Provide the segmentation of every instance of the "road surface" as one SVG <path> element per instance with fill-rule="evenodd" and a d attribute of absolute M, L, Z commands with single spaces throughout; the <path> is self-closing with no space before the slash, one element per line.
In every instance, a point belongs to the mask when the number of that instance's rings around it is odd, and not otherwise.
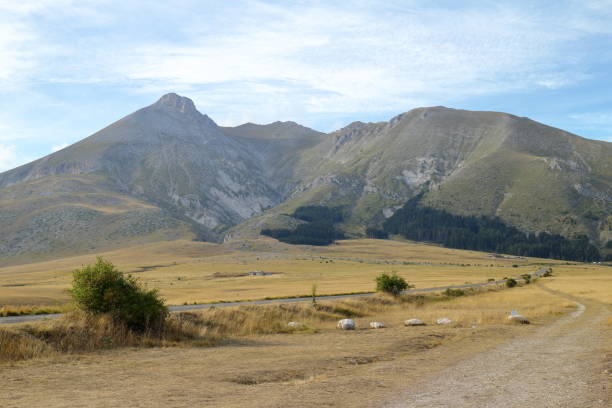
<path fill-rule="evenodd" d="M 307 302 L 312 300 L 312 297 L 297 297 L 293 298 L 286 298 L 255 300 L 231 302 L 205 303 L 199 304 L 172 306 L 168 307 L 170 312 L 187 311 L 192 310 L 205 309 L 214 307 L 218 308 L 225 307 L 253 305 L 262 305 L 276 303 L 284 303 Z M 446 286 L 406 290 L 403 293 L 407 294 L 443 291 L 447 289 L 460 289 L 484 287 L 486 286 L 504 284 L 506 280 L 498 280 L 496 281 Z M 0 324 L 6 324 L 27 322 L 48 319 L 54 319 L 59 317 L 63 314 L 38 314 L 34 315 L 28 315 L 0 317 Z M 376 292 L 369 292 L 367 293 L 316 296 L 316 300 L 331 300 L 360 297 L 371 296 Z M 548 268 L 541 268 L 533 274 L 536 277 L 540 277 L 545 273 Z M 516 280 L 523 280 L 517 276 Z"/>

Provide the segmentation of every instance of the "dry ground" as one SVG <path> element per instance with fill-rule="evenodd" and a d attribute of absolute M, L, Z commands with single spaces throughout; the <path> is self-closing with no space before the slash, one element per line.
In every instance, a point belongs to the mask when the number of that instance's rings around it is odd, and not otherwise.
<path fill-rule="evenodd" d="M 399 406 L 412 406 L 408 396 L 427 391 L 423 384 L 434 384 L 441 381 L 440 389 L 445 389 L 444 373 L 458 373 L 467 382 L 471 373 L 456 371 L 464 365 L 489 353 L 496 353 L 510 339 L 516 339 L 514 345 L 547 337 L 541 333 L 554 332 L 556 325 L 566 327 L 558 318 L 567 319 L 568 313 L 577 310 L 572 301 L 535 285 L 422 305 L 411 303 L 380 309 L 370 308 L 373 315 L 356 319 L 362 329 L 372 320 L 383 320 L 390 328 L 378 330 L 360 329 L 350 333 L 334 330 L 332 322 L 306 322 L 318 326 L 318 333 L 242 336 L 221 346 L 209 348 L 171 348 L 127 349 L 71 356 L 58 356 L 0 366 L 0 376 L 3 380 L 0 402 L 1 407 L 105 407 L 109 406 L 176 407 L 210 406 L 219 407 L 321 407 L 369 407 L 400 403 Z M 456 319 L 457 324 L 443 327 L 434 325 L 417 328 L 403 327 L 402 320 L 417 316 L 429 322 L 442 315 Z M 533 325 L 508 325 L 505 318 L 509 311 L 516 308 L 533 319 Z M 604 360 L 598 359 L 603 350 L 588 350 L 589 361 L 599 361 L 592 369 L 601 371 Z M 480 372 L 475 378 L 483 386 L 495 373 Z M 549 376 L 572 374 L 572 367 L 566 367 L 564 372 L 540 374 Z M 606 317 L 603 309 L 590 309 L 600 318 Z M 354 308 L 362 299 L 340 303 Z M 460 404 L 423 406 L 475 406 L 460 400 Z M 548 278 L 543 283 L 552 286 L 558 278 Z M 601 386 L 596 397 L 604 399 Z M 529 353 L 528 349 L 517 349 L 517 353 Z M 513 357 L 504 355 L 507 362 Z M 519 405 L 538 407 L 547 405 Z"/>
<path fill-rule="evenodd" d="M 159 289 L 169 304 L 257 299 L 268 297 L 304 295 L 309 293 L 313 284 L 317 283 L 319 295 L 373 290 L 374 277 L 383 272 L 396 271 L 410 282 L 421 288 L 471 282 L 481 282 L 489 279 L 535 272 L 538 264 L 550 264 L 562 266 L 562 262 L 538 259 L 492 258 L 486 253 L 448 249 L 419 243 L 378 240 L 349 240 L 327 247 L 289 246 L 270 239 L 262 238 L 223 245 L 189 241 L 176 241 L 151 244 L 101 254 L 124 271 L 135 274 L 146 283 Z M 95 261 L 95 254 L 0 268 L 0 305 L 57 305 L 69 301 L 66 290 L 71 283 L 71 270 Z M 268 276 L 253 277 L 244 275 L 253 269 L 276 273 Z"/>
<path fill-rule="evenodd" d="M 235 321 L 226 330 L 227 340 L 215 347 L 136 347 L 69 355 L 53 353 L 44 358 L 0 364 L 0 407 L 105 407 L 109 406 L 176 407 L 212 406 L 217 407 L 371 407 L 376 406 L 423 407 L 599 407 L 609 403 L 612 366 L 612 273 L 609 267 L 529 259 L 497 259 L 478 252 L 451 250 L 423 244 L 370 240 L 345 241 L 328 248 L 290 247 L 266 239 L 223 245 L 181 241 L 149 245 L 104 254 L 124 271 L 132 271 L 148 283 L 160 287 L 170 303 L 302 294 L 308 293 L 313 282 L 318 284 L 320 293 L 372 290 L 374 275 L 394 270 L 419 287 L 479 281 L 535 271 L 540 264 L 552 264 L 555 276 L 524 287 L 423 304 L 416 302 L 378 306 L 368 298 L 334 302 L 334 306 L 363 310 L 365 316 L 356 318 L 359 330 L 345 333 L 334 328 L 335 321 L 299 315 L 311 330 L 299 333 L 257 334 L 257 318 L 280 306 L 200 311 L 202 318 Z M 0 297 L 2 303 L 43 304 L 62 301 L 72 269 L 95 259 L 91 256 L 0 268 Z M 431 322 L 447 316 L 456 322 L 449 326 L 404 327 L 402 321 L 413 316 Z M 532 319 L 532 325 L 508 325 L 506 315 L 515 308 Z M 264 277 L 244 277 L 235 275 L 256 269 L 280 273 Z M 365 329 L 370 321 L 383 321 L 390 327 L 380 330 Z M 585 311 L 573 318 L 575 299 L 586 306 Z M 249 315 L 248 325 L 236 320 L 241 313 Z M 528 391 L 513 399 L 524 388 Z"/>

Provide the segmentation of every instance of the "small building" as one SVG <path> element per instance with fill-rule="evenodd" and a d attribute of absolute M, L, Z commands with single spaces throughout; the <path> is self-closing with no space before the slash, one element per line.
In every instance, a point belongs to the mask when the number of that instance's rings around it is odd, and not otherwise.
<path fill-rule="evenodd" d="M 271 273 L 259 270 L 254 270 L 256 271 L 251 271 L 247 274 L 250 276 L 263 276 L 270 275 Z"/>

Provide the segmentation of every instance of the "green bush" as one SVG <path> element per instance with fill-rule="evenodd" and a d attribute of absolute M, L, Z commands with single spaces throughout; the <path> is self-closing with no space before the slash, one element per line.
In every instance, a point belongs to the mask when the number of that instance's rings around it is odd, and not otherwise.
<path fill-rule="evenodd" d="M 548 268 L 548 270 L 546 270 L 542 276 L 545 277 L 549 277 L 553 276 L 553 273 L 552 268 Z"/>
<path fill-rule="evenodd" d="M 405 290 L 412 286 L 407 283 L 404 279 L 400 277 L 394 272 L 392 275 L 386 274 L 388 273 L 383 273 L 376 278 L 376 290 L 388 293 L 397 296 L 404 290 Z"/>
<path fill-rule="evenodd" d="M 444 295 L 445 295 L 449 297 L 458 297 L 466 295 L 465 291 L 461 289 L 458 289 L 448 288 L 444 291 Z"/>
<path fill-rule="evenodd" d="M 95 315 L 108 313 L 115 319 L 124 323 L 132 330 L 143 331 L 153 327 L 162 325 L 168 313 L 166 306 L 156 290 L 147 290 L 140 285 L 137 279 L 129 275 L 125 275 L 121 272 L 111 263 L 99 257 L 95 264 L 82 267 L 73 272 L 73 285 L 70 292 L 77 307 L 91 314 Z"/>
<path fill-rule="evenodd" d="M 525 284 L 529 284 L 531 281 L 531 274 L 525 274 L 521 275 L 522 276 L 520 277 L 524 280 Z"/>
<path fill-rule="evenodd" d="M 517 285 L 517 281 L 515 279 L 511 278 L 508 278 L 505 283 L 508 288 L 512 288 L 516 286 Z"/>

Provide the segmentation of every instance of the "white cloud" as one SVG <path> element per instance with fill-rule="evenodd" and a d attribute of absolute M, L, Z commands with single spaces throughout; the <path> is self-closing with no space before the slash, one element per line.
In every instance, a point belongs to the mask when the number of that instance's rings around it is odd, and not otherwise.
<path fill-rule="evenodd" d="M 468 1 L 446 7 L 416 1 L 394 0 L 383 2 L 344 1 L 275 3 L 258 1 L 223 2 L 185 0 L 180 3 L 100 0 L 0 0 L 0 90 L 13 89 L 25 100 L 24 94 L 41 92 L 51 100 L 68 100 L 82 89 L 98 87 L 103 92 L 123 92 L 133 98 L 133 93 L 155 96 L 172 90 L 194 98 L 199 108 L 221 124 L 238 124 L 247 120 L 261 123 L 281 119 L 307 123 L 309 118 L 329 116 L 328 124 L 339 123 L 338 118 L 397 113 L 419 105 L 456 105 L 469 98 L 513 92 L 533 92 L 563 89 L 589 79 L 587 52 L 581 46 L 585 37 L 610 34 L 611 5 L 608 0 L 561 1 L 553 5 L 519 1 L 510 3 Z M 47 146 L 71 139 L 64 134 L 71 124 L 66 120 L 50 130 L 50 124 L 30 126 L 35 117 L 26 113 L 41 110 L 39 99 L 28 109 L 20 109 L 24 116 L 4 121 L 16 125 L 0 136 L 6 144 L 27 134 L 29 139 L 46 136 Z M 11 101 L 0 93 L 0 110 Z M 52 90 L 39 91 L 41 84 Z"/>
<path fill-rule="evenodd" d="M 575 30 L 567 31 L 546 24 L 546 19 L 532 11 L 499 7 L 465 9 L 416 8 L 390 11 L 349 2 L 340 7 L 326 5 L 287 7 L 257 3 L 234 22 L 210 34 L 192 27 L 190 40 L 179 44 L 171 42 L 130 46 L 128 53 L 118 53 L 115 63 L 106 65 L 115 69 L 116 74 L 142 84 L 141 91 L 149 92 L 160 88 L 192 91 L 206 110 L 218 106 L 259 111 L 268 102 L 276 104 L 275 113 L 287 115 L 294 111 L 305 113 L 337 113 L 405 110 L 417 103 L 424 104 L 455 98 L 537 88 L 556 89 L 584 79 L 575 66 L 559 66 L 559 57 L 564 51 L 567 42 L 580 36 Z"/>
<path fill-rule="evenodd" d="M 6 145 L 0 144 L 0 171 L 3 171 L 11 169 L 23 163 L 19 159 L 16 150 L 15 146 L 11 145 Z"/>
<path fill-rule="evenodd" d="M 52 146 L 51 151 L 52 153 L 63 149 L 69 146 L 69 144 L 67 143 L 63 143 L 61 144 Z"/>

